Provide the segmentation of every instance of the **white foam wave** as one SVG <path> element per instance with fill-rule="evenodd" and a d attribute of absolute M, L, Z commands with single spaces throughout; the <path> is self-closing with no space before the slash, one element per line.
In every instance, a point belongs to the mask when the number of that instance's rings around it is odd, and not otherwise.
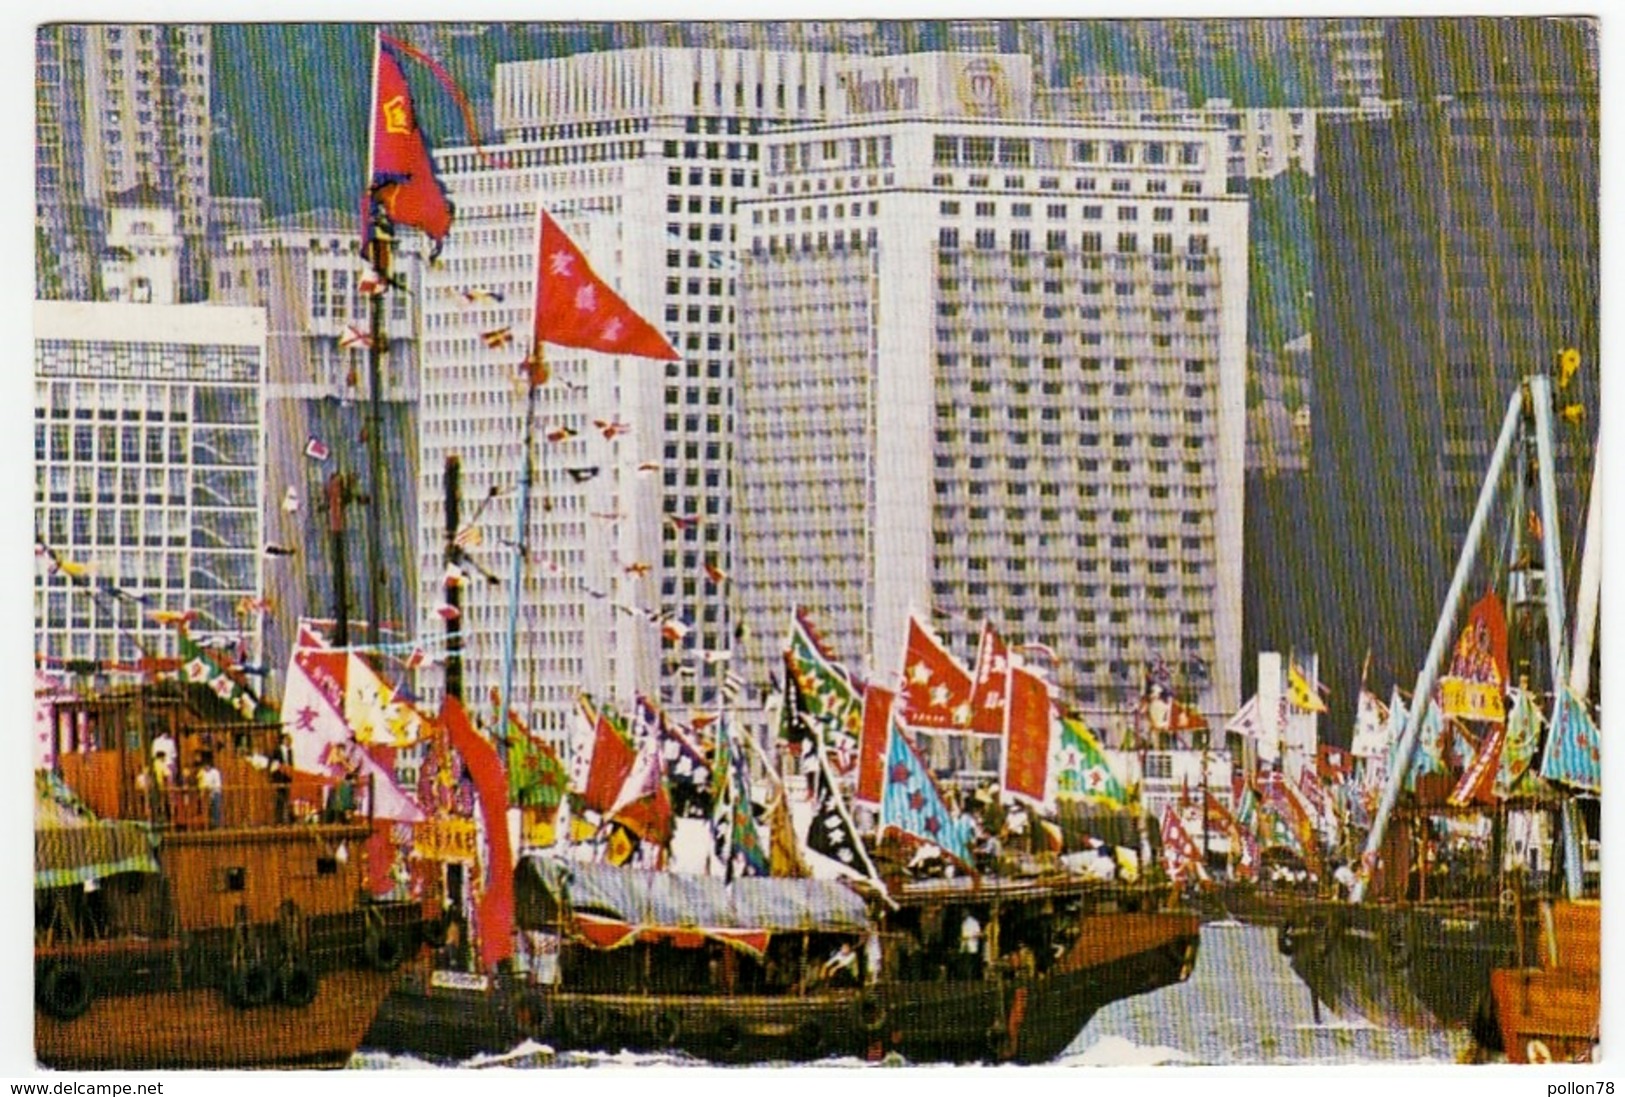
<path fill-rule="evenodd" d="M 1179 1049 L 1163 1046 L 1141 1046 L 1121 1036 L 1105 1035 L 1082 1052 L 1066 1056 L 1056 1062 L 1057 1066 L 1146 1066 L 1199 1063 L 1197 1058 Z"/>

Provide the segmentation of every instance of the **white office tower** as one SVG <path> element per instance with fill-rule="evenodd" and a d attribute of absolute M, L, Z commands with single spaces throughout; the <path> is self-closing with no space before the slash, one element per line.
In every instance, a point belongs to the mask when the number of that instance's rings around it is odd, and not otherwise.
<path fill-rule="evenodd" d="M 79 674 L 140 675 L 144 656 L 175 654 L 174 628 L 152 614 L 194 612 L 191 634 L 240 639 L 252 664 L 259 652 L 259 618 L 241 614 L 240 602 L 260 597 L 274 563 L 262 556 L 261 506 L 264 459 L 263 395 L 267 332 L 264 309 L 159 303 L 44 301 L 34 303 L 35 530 L 44 547 L 36 555 L 34 590 L 35 652 L 49 667 L 71 662 Z"/>
<path fill-rule="evenodd" d="M 1014 644 L 1045 644 L 1059 656 L 1059 686 L 1107 733 L 1116 733 L 1141 695 L 1144 666 L 1160 657 L 1173 669 L 1176 694 L 1208 714 L 1233 712 L 1239 696 L 1241 605 L 1247 214 L 1244 197 L 1226 195 L 1224 133 L 1201 127 L 1088 125 L 1031 119 L 1031 66 L 1021 56 L 928 54 L 848 61 L 839 65 L 829 124 L 768 136 L 763 197 L 740 206 L 741 548 L 737 578 L 746 626 L 759 635 L 749 673 L 767 673 L 792 605 L 806 605 L 835 650 L 883 682 L 898 672 L 909 607 L 930 612 L 940 636 L 968 663 L 986 618 Z"/>
<path fill-rule="evenodd" d="M 538 392 L 536 489 L 528 539 L 530 563 L 521 598 L 514 706 L 533 727 L 559 738 L 578 688 L 629 705 L 635 692 L 660 692 L 669 704 L 714 700 L 726 666 L 699 653 L 728 650 L 734 625 L 728 583 L 713 580 L 732 570 L 735 405 L 734 320 L 734 204 L 759 186 L 759 146 L 766 126 L 816 117 L 832 95 L 829 56 L 742 50 L 650 48 L 499 65 L 494 86 L 499 141 L 484 155 L 473 149 L 446 150 L 437 158 L 458 214 L 440 264 L 428 270 L 424 301 L 419 520 L 420 627 L 438 630 L 445 543 L 442 472 L 447 453 L 462 457 L 465 522 L 493 487 L 501 492 L 479 512 L 484 545 L 471 550 L 478 562 L 504 580 L 497 586 L 471 574 L 463 590 L 467 696 L 482 713 L 500 677 L 521 458 L 523 391 L 514 385 L 515 366 L 529 349 L 537 202 L 544 204 L 609 284 L 671 339 L 684 361 L 668 363 L 549 348 L 552 379 Z M 649 616 L 665 611 L 691 629 L 671 639 Z M 492 350 L 483 336 L 511 327 L 515 342 Z M 597 421 L 632 427 L 607 439 Z M 464 290 L 501 293 L 467 302 Z"/>

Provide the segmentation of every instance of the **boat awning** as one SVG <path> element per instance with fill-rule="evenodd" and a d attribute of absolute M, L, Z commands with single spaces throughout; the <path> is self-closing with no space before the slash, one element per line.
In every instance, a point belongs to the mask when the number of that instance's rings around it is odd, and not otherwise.
<path fill-rule="evenodd" d="M 870 926 L 863 898 L 836 881 L 746 877 L 727 884 L 713 877 L 566 861 L 535 853 L 523 859 L 521 872 L 544 890 L 552 901 L 576 915 L 579 924 L 603 928 L 592 939 L 615 937 L 615 943 L 625 943 L 625 935 L 659 933 L 680 938 L 685 933 L 730 940 L 784 932 L 866 932 Z M 610 923 L 625 928 L 610 934 Z"/>
<path fill-rule="evenodd" d="M 97 820 L 54 773 L 44 773 L 36 782 L 35 841 L 35 889 L 71 886 L 122 873 L 135 872 L 157 873 L 159 869 L 154 853 L 154 834 L 145 822 Z"/>

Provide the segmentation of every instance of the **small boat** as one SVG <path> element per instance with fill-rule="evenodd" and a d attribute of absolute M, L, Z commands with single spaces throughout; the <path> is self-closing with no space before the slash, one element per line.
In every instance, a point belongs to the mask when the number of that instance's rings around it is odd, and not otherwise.
<path fill-rule="evenodd" d="M 566 861 L 536 852 L 519 865 L 516 914 L 524 949 L 519 969 L 501 986 L 477 976 L 460 985 L 423 965 L 391 999 L 366 1044 L 453 1060 L 530 1038 L 559 1049 L 675 1051 L 721 1063 L 795 1062 L 842 1056 L 876 1059 L 894 1051 L 911 1062 L 1048 1062 L 1060 1054 L 1102 1005 L 1188 978 L 1195 958 L 1200 924 L 1195 914 L 1175 909 L 1172 888 L 1111 884 L 1060 874 L 1029 879 L 959 878 L 906 881 L 891 889 L 891 906 L 837 881 L 765 877 L 717 878 Z M 965 926 L 974 925 L 975 951 L 966 948 Z"/>
<path fill-rule="evenodd" d="M 408 961 L 421 947 L 424 930 L 419 904 L 364 900 L 369 819 L 321 818 L 254 770 L 237 748 L 278 729 L 244 722 L 207 724 L 177 691 L 151 688 L 57 705 L 55 766 L 36 775 L 35 956 L 35 1053 L 40 1064 L 57 1069 L 143 1069 L 343 1066 Z M 216 794 L 152 781 L 151 743 L 167 735 L 184 766 L 204 757 L 235 775 Z"/>

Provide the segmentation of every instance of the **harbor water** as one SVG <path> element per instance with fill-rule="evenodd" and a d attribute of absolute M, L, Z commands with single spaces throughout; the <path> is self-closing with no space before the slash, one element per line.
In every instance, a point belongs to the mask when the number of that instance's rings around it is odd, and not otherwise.
<path fill-rule="evenodd" d="M 1322 1006 L 1317 1020 L 1310 993 L 1278 951 L 1274 929 L 1218 921 L 1203 927 L 1199 958 L 1187 982 L 1113 1003 L 1097 1013 L 1055 1065 L 1083 1067 L 1100 1066 L 1315 1065 L 1394 1062 L 1456 1062 L 1471 1042 L 1467 1034 L 1392 1029 L 1338 1016 Z M 554 1052 L 542 1044 L 527 1042 L 502 1055 L 480 1056 L 457 1065 L 464 1068 L 624 1067 L 702 1065 L 698 1060 L 671 1054 Z M 361 1049 L 350 1063 L 356 1069 L 433 1069 L 437 1064 Z M 835 1067 L 864 1065 L 853 1059 L 831 1059 L 820 1065 Z"/>

